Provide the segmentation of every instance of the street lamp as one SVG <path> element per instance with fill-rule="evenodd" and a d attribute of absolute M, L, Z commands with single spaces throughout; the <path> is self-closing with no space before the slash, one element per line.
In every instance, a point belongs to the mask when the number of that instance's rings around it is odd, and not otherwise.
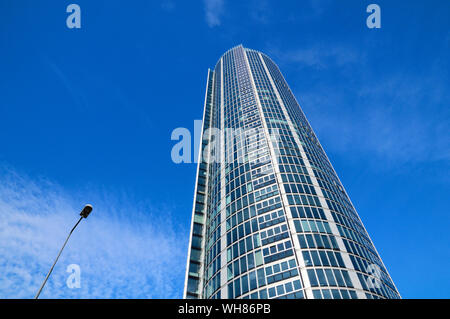
<path fill-rule="evenodd" d="M 35 297 L 35 299 L 38 299 L 40 294 L 46 283 L 50 275 L 60 256 L 70 237 L 73 232 L 83 218 L 87 218 L 92 211 L 93 209 L 92 205 L 88 204 L 83 208 L 83 209 L 80 214 L 81 217 L 72 229 L 69 234 L 57 256 L 56 259 L 53 264 L 45 279 Z"/>

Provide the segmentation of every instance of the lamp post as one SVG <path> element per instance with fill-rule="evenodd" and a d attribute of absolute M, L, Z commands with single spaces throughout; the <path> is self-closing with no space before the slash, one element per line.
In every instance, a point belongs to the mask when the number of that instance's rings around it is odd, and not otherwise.
<path fill-rule="evenodd" d="M 35 297 L 35 299 L 38 299 L 40 294 L 46 283 L 50 275 L 60 256 L 70 237 L 73 232 L 83 218 L 87 218 L 91 212 L 93 208 L 91 204 L 87 204 L 83 209 L 80 214 L 81 217 L 75 225 L 70 232 L 63 245 L 56 258 L 56 259 L 53 264 L 45 279 Z"/>

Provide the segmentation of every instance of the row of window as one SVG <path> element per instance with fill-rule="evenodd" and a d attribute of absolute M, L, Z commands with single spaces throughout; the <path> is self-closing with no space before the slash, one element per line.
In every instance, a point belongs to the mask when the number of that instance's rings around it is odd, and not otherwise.
<path fill-rule="evenodd" d="M 326 286 L 337 287 L 335 286 L 352 288 L 354 287 L 351 280 L 347 270 L 335 269 L 328 268 L 322 269 L 318 268 L 316 269 L 308 269 L 307 271 L 309 280 L 312 287 L 328 287 Z"/>
<path fill-rule="evenodd" d="M 399 298 L 398 294 L 393 290 L 389 289 L 386 285 L 381 282 L 376 280 L 372 277 L 370 277 L 364 274 L 358 273 L 357 274 L 359 279 L 364 290 L 370 291 L 377 294 L 382 296 L 386 296 L 391 299 L 395 299 Z"/>
<path fill-rule="evenodd" d="M 260 232 L 261 240 L 263 246 L 269 244 L 276 242 L 283 239 L 289 238 L 289 236 L 288 229 L 286 224 L 283 224 L 269 229 L 265 231 Z"/>
<path fill-rule="evenodd" d="M 290 240 L 287 240 L 287 241 L 279 243 L 278 244 L 263 248 L 264 263 L 268 263 L 290 256 L 294 255 L 293 254 L 292 244 Z"/>
<path fill-rule="evenodd" d="M 350 258 L 355 269 L 359 271 L 364 273 L 368 273 L 374 275 L 380 279 L 392 289 L 395 290 L 395 288 L 390 278 L 384 271 L 379 265 L 369 264 L 369 262 L 365 259 L 361 258 L 361 257 L 350 254 Z"/>
<path fill-rule="evenodd" d="M 342 289 L 316 289 L 312 290 L 314 298 L 315 299 L 358 299 L 356 291 L 352 290 Z"/>
<path fill-rule="evenodd" d="M 319 234 L 300 234 L 299 233 L 298 238 L 300 245 L 300 247 L 306 249 L 313 249 L 317 248 L 339 250 L 339 247 L 336 240 L 334 236 Z"/>
<path fill-rule="evenodd" d="M 261 250 L 257 250 L 241 257 L 241 258 L 237 259 L 233 262 L 227 265 L 227 276 L 228 280 L 238 276 L 241 274 L 253 269 L 263 264 Z"/>
<path fill-rule="evenodd" d="M 309 232 L 315 232 L 332 234 L 332 232 L 328 222 L 323 221 L 319 220 L 307 220 L 303 219 L 301 220 L 294 220 L 294 223 L 296 231 L 300 233 Z"/>
<path fill-rule="evenodd" d="M 260 238 L 259 234 L 254 234 L 242 239 L 238 242 L 234 243 L 233 246 L 227 249 L 227 262 L 228 262 L 238 257 L 243 255 L 251 250 L 255 249 L 261 246 Z"/>
<path fill-rule="evenodd" d="M 323 266 L 328 267 L 328 266 L 345 268 L 346 267 L 340 252 L 332 251 L 318 250 L 314 250 L 306 251 L 305 249 L 302 253 L 305 264 L 307 267 L 312 266 Z"/>
<path fill-rule="evenodd" d="M 272 284 L 272 283 L 287 279 L 298 275 L 298 271 L 296 265 L 295 259 L 291 259 L 288 261 L 284 261 L 280 263 L 274 264 L 265 268 L 267 284 Z"/>
<path fill-rule="evenodd" d="M 237 241 L 254 232 L 258 231 L 258 222 L 256 218 L 254 218 L 250 220 L 240 224 L 240 225 L 234 228 L 230 231 L 227 234 L 227 246 L 228 246 Z"/>
<path fill-rule="evenodd" d="M 243 276 L 236 279 L 228 284 L 228 298 L 236 298 L 248 292 L 256 289 L 259 287 L 265 286 L 266 283 L 265 280 L 263 269 L 258 269 L 258 271 L 253 271 Z"/>
<path fill-rule="evenodd" d="M 311 207 L 307 206 L 291 206 L 290 209 L 293 218 L 313 218 L 318 219 L 327 220 L 326 216 L 322 208 Z"/>
<path fill-rule="evenodd" d="M 276 225 L 285 221 L 284 211 L 281 209 L 282 210 L 275 211 L 259 217 L 258 219 L 259 225 L 260 230 L 271 226 Z"/>

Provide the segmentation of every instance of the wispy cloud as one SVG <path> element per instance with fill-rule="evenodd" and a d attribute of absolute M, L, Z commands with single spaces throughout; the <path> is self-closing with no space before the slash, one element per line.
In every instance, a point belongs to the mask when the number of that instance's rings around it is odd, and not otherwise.
<path fill-rule="evenodd" d="M 398 165 L 407 163 L 450 159 L 450 143 L 447 131 L 450 126 L 448 112 L 441 110 L 440 115 L 426 116 L 426 110 L 421 109 L 421 102 L 432 98 L 434 91 L 418 87 L 418 83 L 410 83 L 406 86 L 400 76 L 377 86 L 364 86 L 354 89 L 355 98 L 351 102 L 342 93 L 331 88 L 323 88 L 322 93 L 311 91 L 298 91 L 302 105 L 319 137 L 324 139 L 330 150 L 341 152 L 357 151 L 367 155 L 371 154 L 370 158 L 386 167 L 390 167 L 394 163 Z M 348 107 L 353 103 L 362 107 L 358 108 Z"/>
<path fill-rule="evenodd" d="M 313 15 L 320 16 L 325 11 L 329 9 L 332 2 L 331 0 L 308 0 L 307 2 L 312 10 L 312 12 L 315 14 Z"/>
<path fill-rule="evenodd" d="M 222 0 L 204 0 L 206 19 L 206 21 L 209 27 L 213 27 L 218 26 L 221 24 L 221 17 L 223 13 L 224 9 L 224 1 Z"/>
<path fill-rule="evenodd" d="M 174 10 L 176 6 L 175 3 L 171 0 L 163 0 L 161 4 L 162 9 L 168 12 L 170 12 Z"/>
<path fill-rule="evenodd" d="M 450 141 L 447 136 L 450 125 L 450 114 L 447 106 L 450 99 L 447 76 L 442 71 L 442 53 L 437 53 L 434 62 L 429 60 L 429 67 L 424 75 L 406 74 L 402 69 L 392 70 L 385 74 L 374 72 L 364 51 L 358 48 L 327 44 L 319 44 L 308 48 L 303 48 L 296 50 L 274 52 L 275 59 L 280 61 L 280 66 L 297 70 L 308 68 L 309 82 L 305 85 L 294 85 L 293 89 L 314 129 L 327 150 L 341 153 L 352 151 L 371 159 L 385 168 L 397 167 L 406 163 L 417 163 L 431 161 L 450 160 Z M 305 83 L 303 79 L 297 82 Z"/>
<path fill-rule="evenodd" d="M 42 59 L 45 64 L 48 65 L 50 70 L 54 73 L 61 83 L 66 90 L 69 95 L 81 110 L 87 110 L 87 102 L 82 90 L 76 86 L 61 68 L 53 61 L 48 57 L 42 54 Z"/>
<path fill-rule="evenodd" d="M 124 194 L 118 197 L 99 192 L 73 195 L 54 183 L 43 179 L 34 180 L 6 169 L 0 169 L 0 259 L 0 298 L 33 298 L 72 226 L 76 222 L 80 205 L 80 198 L 91 198 L 95 209 L 88 219 L 82 221 L 72 236 L 40 297 L 44 298 L 168 298 L 181 297 L 182 292 L 186 250 L 188 237 L 185 229 L 174 223 L 169 209 L 131 202 Z M 69 264 L 78 264 L 81 269 L 81 288 L 69 289 L 66 284 L 69 274 L 66 270 Z"/>
<path fill-rule="evenodd" d="M 295 65 L 300 68 L 309 67 L 316 69 L 325 69 L 331 66 L 342 66 L 354 63 L 354 62 L 359 61 L 364 57 L 351 48 L 343 46 L 334 46 L 316 45 L 316 46 L 285 51 L 277 50 L 270 50 L 275 58 L 283 63 L 297 64 Z"/>
<path fill-rule="evenodd" d="M 254 21 L 258 23 L 265 24 L 269 23 L 269 17 L 272 9 L 268 0 L 254 0 L 249 3 L 249 12 L 251 17 Z"/>

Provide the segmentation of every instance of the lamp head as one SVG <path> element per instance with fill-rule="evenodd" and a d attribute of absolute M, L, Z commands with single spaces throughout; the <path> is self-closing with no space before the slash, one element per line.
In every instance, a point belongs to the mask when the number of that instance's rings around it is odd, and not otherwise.
<path fill-rule="evenodd" d="M 88 204 L 83 208 L 83 209 L 80 214 L 83 218 L 87 218 L 90 213 L 91 213 L 93 209 L 92 205 Z"/>

